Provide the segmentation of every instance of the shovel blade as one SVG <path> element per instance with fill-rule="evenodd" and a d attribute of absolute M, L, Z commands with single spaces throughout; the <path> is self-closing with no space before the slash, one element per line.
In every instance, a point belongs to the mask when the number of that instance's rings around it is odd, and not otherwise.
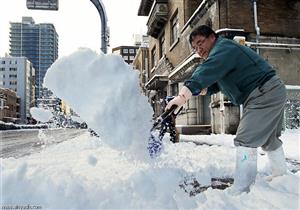
<path fill-rule="evenodd" d="M 167 119 L 172 114 L 173 114 L 177 107 L 177 105 L 173 105 L 169 110 L 165 111 L 162 115 L 158 117 L 150 131 L 150 136 L 148 140 L 148 146 L 147 148 L 149 152 L 150 157 L 153 158 L 154 158 L 160 155 L 163 148 L 163 144 L 162 140 L 164 135 L 164 133 L 162 133 L 155 131 L 155 129 L 163 124 L 166 118 Z"/>
<path fill-rule="evenodd" d="M 160 155 L 163 148 L 162 138 L 161 140 L 158 136 L 158 132 L 152 131 L 151 133 L 150 131 L 150 136 L 148 142 L 148 146 L 147 148 L 149 152 L 150 157 L 153 158 L 154 158 Z"/>

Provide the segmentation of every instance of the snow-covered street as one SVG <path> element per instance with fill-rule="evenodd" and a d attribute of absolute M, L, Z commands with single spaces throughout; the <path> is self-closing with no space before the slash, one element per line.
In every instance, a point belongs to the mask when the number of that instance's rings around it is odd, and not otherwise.
<path fill-rule="evenodd" d="M 165 151 L 156 159 L 145 161 L 139 161 L 129 154 L 113 149 L 98 138 L 92 136 L 88 132 L 68 141 L 46 147 L 40 152 L 17 159 L 13 158 L 1 159 L 1 202 L 2 206 L 9 205 L 35 205 L 40 206 L 44 209 L 299 209 L 299 197 L 300 173 L 291 173 L 274 179 L 270 182 L 264 181 L 263 176 L 269 172 L 266 155 L 259 155 L 258 162 L 258 175 L 250 193 L 237 196 L 228 195 L 226 190 L 222 191 L 210 189 L 193 197 L 189 196 L 179 185 L 187 177 L 194 176 L 200 184 L 204 185 L 209 183 L 211 177 L 226 177 L 233 175 L 235 149 L 232 145 L 233 135 L 185 136 L 181 136 L 181 140 L 190 141 L 206 142 L 221 145 L 209 146 L 197 146 L 193 143 L 183 142 L 177 144 L 169 143 L 167 135 L 165 139 Z M 283 136 L 284 146 L 287 158 L 300 160 L 299 149 L 299 141 L 300 130 L 291 130 L 285 132 Z M 288 164 L 289 170 L 293 169 L 294 165 Z"/>
<path fill-rule="evenodd" d="M 18 158 L 39 151 L 44 147 L 51 144 L 59 143 L 66 140 L 71 139 L 83 133 L 85 130 L 75 129 L 66 129 L 68 128 L 60 129 L 33 129 L 13 130 L 1 131 L 0 134 L 1 138 L 0 139 L 0 158 L 4 158 L 13 157 Z"/>

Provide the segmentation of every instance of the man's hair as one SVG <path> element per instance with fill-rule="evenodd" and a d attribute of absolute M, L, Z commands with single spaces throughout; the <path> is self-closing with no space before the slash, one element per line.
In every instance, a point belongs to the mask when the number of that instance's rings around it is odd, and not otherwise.
<path fill-rule="evenodd" d="M 218 38 L 218 36 L 215 32 L 215 31 L 211 30 L 213 29 L 206 25 L 202 25 L 194 29 L 191 33 L 189 37 L 189 43 L 192 44 L 192 42 L 195 36 L 199 36 L 197 35 L 203 36 L 207 38 L 208 37 L 212 34 L 217 38 Z"/>

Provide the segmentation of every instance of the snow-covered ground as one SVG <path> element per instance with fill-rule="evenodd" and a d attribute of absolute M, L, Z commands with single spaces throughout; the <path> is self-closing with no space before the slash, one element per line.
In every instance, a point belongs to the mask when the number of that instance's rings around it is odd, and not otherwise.
<path fill-rule="evenodd" d="M 93 137 L 87 132 L 77 137 L 61 143 L 45 147 L 41 152 L 32 154 L 18 159 L 13 158 L 1 159 L 0 171 L 1 175 L 1 202 L 2 208 L 21 206 L 28 207 L 40 207 L 44 209 L 299 209 L 299 188 L 300 181 L 299 172 L 285 175 L 274 179 L 270 182 L 264 181 L 263 176 L 269 172 L 266 155 L 260 155 L 258 159 L 258 175 L 255 184 L 251 187 L 251 191 L 237 196 L 230 196 L 227 192 L 210 188 L 206 191 L 191 197 L 185 191 L 189 186 L 185 190 L 180 187 L 185 180 L 194 176 L 201 185 L 206 185 L 210 183 L 211 177 L 232 177 L 234 170 L 235 149 L 232 144 L 233 135 L 187 136 L 181 136 L 181 142 L 177 144 L 170 143 L 166 135 L 163 153 L 158 157 L 150 160 L 147 150 L 147 142 L 151 126 L 152 108 L 139 88 L 138 73 L 125 63 L 120 56 L 98 54 L 87 49 L 81 49 L 76 52 L 55 62 L 47 73 L 44 84 L 57 96 L 67 102 L 88 125 L 99 134 L 101 138 Z M 300 130 L 285 131 L 283 138 L 286 156 L 291 159 L 300 160 L 299 150 Z M 212 146 L 204 145 L 198 146 L 191 142 L 184 141 L 206 142 L 210 144 L 218 144 Z M 289 169 L 294 169 L 294 165 L 288 165 Z"/>
<path fill-rule="evenodd" d="M 203 185 L 208 184 L 211 177 L 216 177 L 232 176 L 234 169 L 234 157 L 235 149 L 231 143 L 234 136 L 230 135 L 188 136 L 181 136 L 181 140 L 190 140 L 211 143 L 217 143 L 223 146 L 196 146 L 196 144 L 183 142 L 176 144 L 169 143 L 167 135 L 165 139 L 165 148 L 162 154 L 156 159 L 148 161 L 139 161 L 129 154 L 113 149 L 98 138 L 90 136 L 88 132 L 76 138 L 59 144 L 46 147 L 42 152 L 33 154 L 19 159 L 10 158 L 1 160 L 1 205 L 32 205 L 41 206 L 45 209 L 299 209 L 299 195 L 300 173 L 293 174 L 291 173 L 274 179 L 270 182 L 264 181 L 263 176 L 269 171 L 266 155 L 258 157 L 258 175 L 255 183 L 251 188 L 250 193 L 237 196 L 228 195 L 226 191 L 210 189 L 191 198 L 179 185 L 186 177 L 193 176 Z M 300 130 L 288 131 L 283 134 L 284 148 L 288 158 L 300 160 L 299 149 L 299 141 Z"/>

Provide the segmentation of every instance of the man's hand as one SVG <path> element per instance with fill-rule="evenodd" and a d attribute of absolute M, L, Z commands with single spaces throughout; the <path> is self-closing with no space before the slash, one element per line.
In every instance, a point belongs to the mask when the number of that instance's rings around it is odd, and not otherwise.
<path fill-rule="evenodd" d="M 165 111 L 169 110 L 173 105 L 177 105 L 178 108 L 177 109 L 183 106 L 186 101 L 184 97 L 180 95 L 177 96 L 168 103 L 165 109 Z"/>
<path fill-rule="evenodd" d="M 168 103 L 165 109 L 165 110 L 169 110 L 172 106 L 173 105 L 177 105 L 177 110 L 176 108 L 175 114 L 186 102 L 186 101 L 190 99 L 192 95 L 192 92 L 185 86 L 183 86 L 183 87 L 180 91 L 178 96 L 177 96 Z"/>

